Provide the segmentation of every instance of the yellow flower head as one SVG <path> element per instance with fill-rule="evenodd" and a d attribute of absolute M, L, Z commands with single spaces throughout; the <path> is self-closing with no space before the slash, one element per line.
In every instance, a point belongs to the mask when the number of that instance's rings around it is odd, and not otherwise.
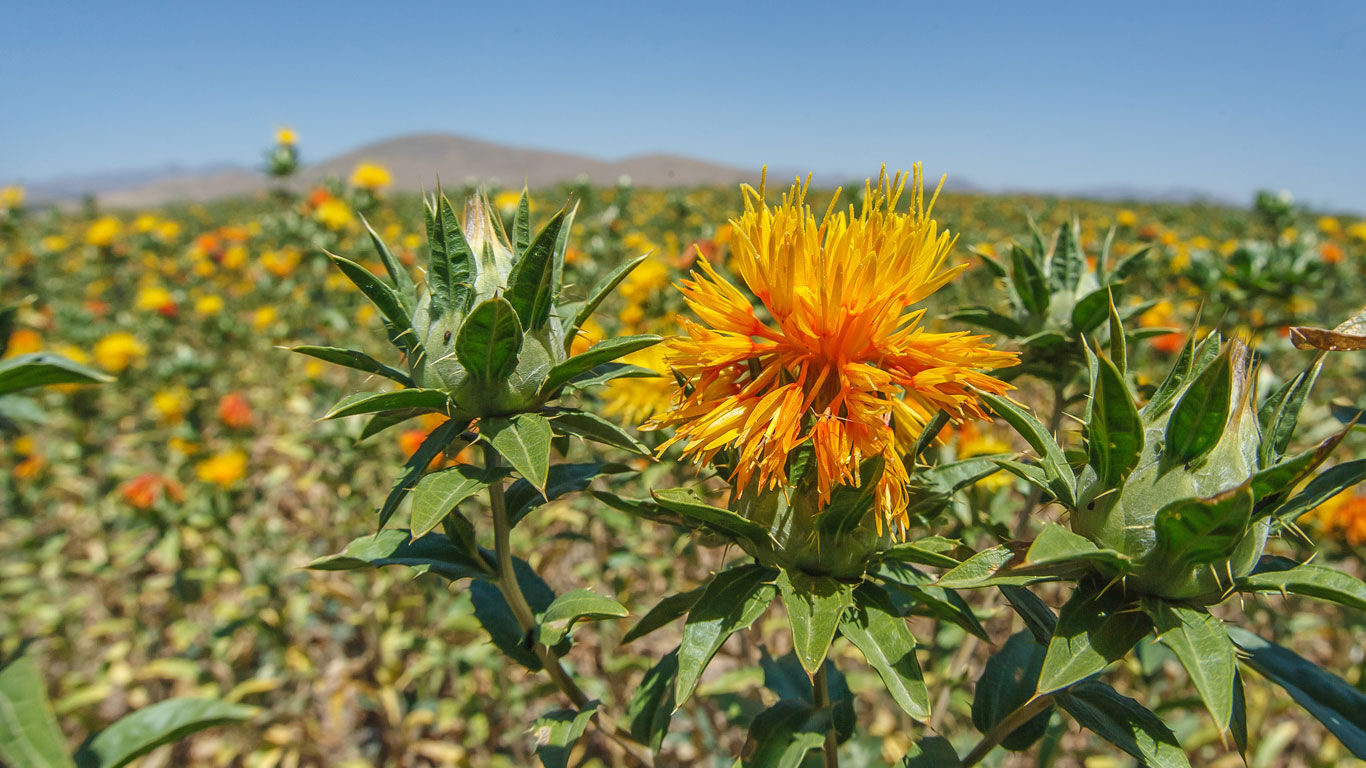
<path fill-rule="evenodd" d="M 297 143 L 297 134 L 291 127 L 281 127 L 276 131 L 275 138 L 277 143 L 281 145 L 292 146 Z"/>
<path fill-rule="evenodd" d="M 355 187 L 374 191 L 392 184 L 390 172 L 382 166 L 369 163 L 360 163 L 354 169 L 350 178 L 350 184 Z"/>
<path fill-rule="evenodd" d="M 744 493 L 753 480 L 766 489 L 786 484 L 789 454 L 808 443 L 813 451 L 820 505 L 825 505 L 836 485 L 857 485 L 861 461 L 880 456 L 887 461 L 874 499 L 880 518 L 905 528 L 908 477 L 895 434 L 914 435 L 941 409 L 957 420 L 985 417 L 975 389 L 1000 394 L 1011 387 L 981 371 L 1016 364 L 1016 354 L 997 351 L 968 333 L 930 333 L 922 324 L 925 311 L 911 309 L 967 267 L 944 265 L 953 240 L 929 215 L 918 165 L 913 176 L 909 212 L 896 212 L 907 182 L 902 172 L 867 183 L 861 210 L 836 211 L 834 201 L 819 223 L 805 202 L 807 188 L 796 183 L 775 208 L 765 205 L 764 189 L 743 188 L 746 209 L 732 224 L 734 253 L 730 264 L 763 307 L 758 313 L 748 296 L 718 273 L 705 257 L 679 288 L 701 322 L 681 321 L 687 335 L 670 341 L 668 362 L 688 384 L 676 393 L 674 409 L 651 422 L 650 427 L 675 426 L 676 433 L 665 445 L 686 441 L 685 455 L 708 462 L 724 449 L 733 449 L 734 485 Z"/>
<path fill-rule="evenodd" d="M 241 480 L 246 474 L 248 459 L 247 455 L 239 450 L 229 450 L 213 456 L 198 463 L 196 470 L 197 475 L 200 480 L 208 483 L 212 483 L 224 488 L 230 488 Z"/>
<path fill-rule="evenodd" d="M 110 216 L 104 216 L 94 221 L 86 231 L 85 240 L 87 244 L 101 248 L 110 246 L 121 233 L 122 225 L 118 218 Z"/>
<path fill-rule="evenodd" d="M 94 356 L 101 367 L 113 373 L 121 372 L 133 364 L 141 361 L 147 354 L 147 347 L 129 332 L 115 332 L 101 339 L 94 347 Z"/>
<path fill-rule="evenodd" d="M 19 186 L 6 186 L 0 188 L 0 209 L 9 209 L 21 207 L 26 197 L 26 192 L 24 188 Z"/>
<path fill-rule="evenodd" d="M 355 218 L 351 209 L 344 201 L 334 198 L 330 198 L 317 206 L 314 213 L 315 218 L 331 230 L 341 230 L 351 225 Z"/>

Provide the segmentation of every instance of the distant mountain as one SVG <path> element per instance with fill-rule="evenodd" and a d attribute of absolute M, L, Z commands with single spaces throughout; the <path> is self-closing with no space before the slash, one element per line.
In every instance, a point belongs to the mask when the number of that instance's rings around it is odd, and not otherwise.
<path fill-rule="evenodd" d="M 625 175 L 638 186 L 690 186 L 730 184 L 753 177 L 755 173 L 687 157 L 665 154 L 644 155 L 613 161 L 572 154 L 512 147 L 455 135 L 431 133 L 405 136 L 379 141 L 301 169 L 291 184 L 305 188 L 329 176 L 346 177 L 359 162 L 371 162 L 389 169 L 396 189 L 413 191 L 434 186 L 438 178 L 454 184 L 473 179 L 483 182 L 497 181 L 508 186 L 544 186 L 585 177 L 594 184 L 613 184 Z M 78 198 L 85 194 L 95 194 L 102 204 L 115 207 L 146 207 L 175 202 L 195 202 L 265 193 L 270 183 L 261 171 L 226 165 L 199 169 L 167 168 L 137 172 L 94 174 L 27 185 L 35 202 Z"/>

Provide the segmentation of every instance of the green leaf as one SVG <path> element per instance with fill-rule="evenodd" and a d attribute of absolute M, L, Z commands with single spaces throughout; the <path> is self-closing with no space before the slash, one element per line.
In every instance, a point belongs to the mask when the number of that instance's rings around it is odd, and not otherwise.
<path fill-rule="evenodd" d="M 1050 288 L 1054 291 L 1064 290 L 1074 291 L 1086 266 L 1080 243 L 1080 228 L 1079 221 L 1074 215 L 1070 223 L 1061 225 L 1049 268 Z"/>
<path fill-rule="evenodd" d="M 1056 628 L 1057 618 L 1051 608 L 1033 593 L 1022 587 L 1010 585 L 1002 585 L 1000 590 L 1024 621 L 1027 627 L 1041 646 L 1046 646 Z"/>
<path fill-rule="evenodd" d="M 945 553 L 957 548 L 958 542 L 938 536 L 931 536 L 894 545 L 884 550 L 880 554 L 883 560 L 918 564 L 941 568 L 954 568 L 961 564 L 959 560 Z"/>
<path fill-rule="evenodd" d="M 1137 272 L 1152 252 L 1152 246 L 1145 246 L 1117 263 L 1115 268 L 1110 277 L 1112 283 L 1123 281 Z"/>
<path fill-rule="evenodd" d="M 899 768 L 944 768 L 948 766 L 955 766 L 959 764 L 959 758 L 951 743 L 945 738 L 941 736 L 925 736 L 914 743 L 899 765 Z"/>
<path fill-rule="evenodd" d="M 1162 414 L 1172 402 L 1191 373 L 1196 345 L 1196 329 L 1192 328 L 1176 360 L 1143 409 L 1144 416 L 1152 419 Z"/>
<path fill-rule="evenodd" d="M 611 271 L 596 284 L 590 292 L 587 299 L 578 310 L 571 323 L 570 328 L 577 329 L 583 325 L 607 296 L 638 266 L 649 257 L 649 254 L 644 254 L 623 263 Z M 567 349 L 572 342 L 574 334 L 567 334 L 565 342 Z"/>
<path fill-rule="evenodd" d="M 588 411 L 566 409 L 557 411 L 551 421 L 551 427 L 556 433 L 574 435 L 606 445 L 629 451 L 641 455 L 650 455 L 650 450 L 636 438 L 619 426 Z"/>
<path fill-rule="evenodd" d="M 792 634 L 794 651 L 808 675 L 814 675 L 823 664 L 844 611 L 852 604 L 851 588 L 829 577 L 815 577 L 796 571 L 782 570 L 778 576 L 777 584 L 787 611 Z"/>
<path fill-rule="evenodd" d="M 750 727 L 742 753 L 742 765 L 746 768 L 799 768 L 808 752 L 821 746 L 830 727 L 831 713 L 829 709 L 817 709 L 806 703 L 790 700 L 782 700 L 758 715 Z"/>
<path fill-rule="evenodd" d="M 531 240 L 530 229 L 530 207 L 528 189 L 524 186 L 518 202 L 517 210 L 514 217 L 513 230 L 514 239 L 513 243 L 516 254 L 520 255 L 525 252 Z"/>
<path fill-rule="evenodd" d="M 558 709 L 544 714 L 535 721 L 534 730 L 537 744 L 536 753 L 545 768 L 568 768 L 573 746 L 582 735 L 597 709 L 598 702 L 589 702 L 582 710 Z"/>
<path fill-rule="evenodd" d="M 956 311 L 950 314 L 949 319 L 975 325 L 1001 334 L 1010 338 L 1022 337 L 1028 335 L 1028 331 L 1015 319 L 985 307 L 967 307 Z"/>
<path fill-rule="evenodd" d="M 1187 672 L 1220 731 L 1228 731 L 1233 713 L 1233 700 L 1237 669 L 1236 653 L 1221 621 L 1202 609 L 1172 603 L 1156 598 L 1146 598 L 1143 604 L 1157 631 L 1157 639 L 1173 651 Z"/>
<path fill-rule="evenodd" d="M 645 367 L 621 363 L 605 363 L 595 367 L 572 379 L 564 386 L 578 390 L 585 390 L 602 385 L 619 378 L 660 378 L 660 373 Z"/>
<path fill-rule="evenodd" d="M 425 537 L 414 541 L 408 530 L 383 530 L 374 535 L 354 539 L 342 553 L 319 558 L 308 565 L 309 569 L 332 571 L 400 565 L 411 567 L 422 573 L 433 573 L 453 581 L 465 578 L 479 579 L 489 577 L 492 573 L 484 561 L 457 547 L 448 539 L 441 537 Z"/>
<path fill-rule="evenodd" d="M 672 622 L 682 617 L 690 610 L 700 597 L 704 587 L 698 587 L 690 590 L 665 597 L 646 613 L 637 624 L 624 635 L 620 642 L 624 645 Z"/>
<path fill-rule="evenodd" d="M 1194 565 L 1221 562 L 1230 556 L 1248 530 L 1253 504 L 1250 486 L 1246 484 L 1209 498 L 1177 500 L 1157 511 L 1154 521 L 1157 548 L 1161 561 L 1173 570 L 1179 570 Z"/>
<path fill-rule="evenodd" d="M 876 575 L 882 579 L 902 615 L 925 615 L 954 624 L 984 640 L 991 640 L 970 607 L 956 591 L 934 586 L 930 577 L 908 565 L 897 562 L 884 562 Z"/>
<path fill-rule="evenodd" d="M 1003 584 L 1021 585 L 1031 583 L 1039 579 L 1029 576 L 997 575 L 1003 566 L 1015 557 L 1015 553 L 1006 545 L 999 545 L 977 553 L 940 577 L 936 584 L 941 587 L 951 589 L 978 588 Z"/>
<path fill-rule="evenodd" d="M 604 363 L 613 361 L 632 352 L 652 346 L 660 341 L 660 336 L 649 334 L 610 338 L 597 343 L 581 354 L 573 356 L 551 368 L 540 390 L 541 396 L 548 398 L 572 380 Z"/>
<path fill-rule="evenodd" d="M 464 314 L 472 297 L 475 274 L 475 256 L 468 243 L 449 201 L 438 189 L 435 204 L 429 204 L 426 213 L 426 221 L 430 253 L 430 267 L 428 277 L 428 289 L 431 293 L 431 312 L 434 317 Z"/>
<path fill-rule="evenodd" d="M 950 420 L 949 414 L 941 409 L 935 415 L 921 430 L 911 450 L 906 454 L 905 459 L 908 465 L 916 464 L 925 451 L 937 438 L 940 433 Z"/>
<path fill-rule="evenodd" d="M 1060 611 L 1054 634 L 1049 643 L 1039 681 L 1038 693 L 1044 694 L 1059 690 L 1101 671 L 1111 663 L 1123 657 L 1151 628 L 1151 622 L 1136 605 L 1122 600 L 1118 586 L 1102 592 L 1093 584 L 1078 589 Z"/>
<path fill-rule="evenodd" d="M 114 381 L 112 377 L 55 354 L 39 352 L 21 355 L 0 361 L 0 395 L 31 388 L 70 383 L 100 383 Z"/>
<path fill-rule="evenodd" d="M 1021 631 L 1011 636 L 1001 648 L 988 659 L 977 681 L 971 711 L 973 725 L 982 733 L 989 733 L 1010 715 L 1033 698 L 1045 655 L 1045 648 L 1034 641 L 1029 632 Z M 1022 751 L 1028 749 L 1044 735 L 1053 710 L 1049 707 L 1020 725 L 1001 741 L 1001 746 L 1010 751 Z"/>
<path fill-rule="evenodd" d="M 1202 372 L 1176 402 L 1166 427 L 1162 458 L 1164 470 L 1181 465 L 1189 465 L 1203 459 L 1216 445 L 1223 435 L 1230 413 L 1233 382 L 1232 360 L 1234 346 L 1230 347 Z"/>
<path fill-rule="evenodd" d="M 543 669 L 540 660 L 532 649 L 532 635 L 521 627 L 499 588 L 489 581 L 477 580 L 470 585 L 470 593 L 475 615 L 494 643 L 505 655 L 533 672 Z M 554 592 L 528 563 L 518 558 L 514 558 L 514 572 L 522 592 L 535 615 L 545 611 L 555 599 Z"/>
<path fill-rule="evenodd" d="M 449 469 L 427 474 L 419 480 L 413 492 L 411 519 L 412 534 L 414 538 L 421 538 L 441 524 L 442 520 L 462 502 L 506 475 L 505 471 L 488 469 L 467 465 L 458 465 Z"/>
<path fill-rule="evenodd" d="M 457 420 L 448 420 L 434 429 L 425 439 L 405 464 L 401 473 L 395 481 L 380 510 L 378 527 L 382 529 L 394 513 L 410 489 L 414 486 L 433 460 L 457 439 L 469 425 L 469 421 Z"/>
<path fill-rule="evenodd" d="M 362 214 L 361 220 L 381 261 L 384 265 L 397 291 L 398 297 L 405 310 L 411 315 L 416 297 L 416 288 L 411 276 L 406 269 L 394 256 L 392 252 Z"/>
<path fill-rule="evenodd" d="M 448 394 L 442 390 L 418 388 L 408 388 L 375 393 L 363 393 L 343 399 L 321 418 L 326 420 L 390 410 L 415 408 L 430 411 L 444 412 L 449 403 Z"/>
<path fill-rule="evenodd" d="M 1104 684 L 1093 682 L 1083 682 L 1055 695 L 1058 705 L 1072 716 L 1078 723 L 1139 760 L 1141 765 L 1147 768 L 1189 768 L 1189 761 L 1175 736 L 1159 717 L 1131 698 L 1123 696 Z"/>
<path fill-rule="evenodd" d="M 522 326 L 529 330 L 538 330 L 546 325 L 555 299 L 556 287 L 554 283 L 555 259 L 555 247 L 568 209 L 560 209 L 542 228 L 513 267 L 508 278 L 508 287 L 504 296 L 515 310 Z"/>
<path fill-rule="evenodd" d="M 1311 366 L 1271 395 L 1257 412 L 1263 435 L 1259 448 L 1259 461 L 1265 465 L 1283 456 L 1289 445 L 1298 421 L 1298 417 L 1322 367 L 1322 357 L 1315 359 Z"/>
<path fill-rule="evenodd" d="M 506 501 L 510 524 L 514 526 L 535 508 L 569 493 L 586 490 L 599 475 L 616 473 L 623 465 L 605 465 L 594 462 L 555 464 L 549 468 L 545 489 L 541 491 L 522 478 L 514 482 L 506 489 Z"/>
<path fill-rule="evenodd" d="M 1049 304 L 1050 294 L 1041 264 L 1034 259 L 1029 252 L 1017 245 L 1011 245 L 1012 278 L 1011 283 L 1019 299 L 1021 305 L 1028 314 L 1037 316 L 1046 313 Z"/>
<path fill-rule="evenodd" d="M 767 529 L 731 511 L 704 503 L 688 488 L 674 488 L 651 492 L 652 496 L 660 506 L 693 521 L 700 523 L 726 536 L 742 540 L 760 548 L 769 548 L 771 540 Z"/>
<path fill-rule="evenodd" d="M 525 479 L 534 487 L 544 493 L 548 477 L 551 442 L 551 428 L 547 419 L 537 414 L 522 413 L 507 417 L 490 417 L 481 421 L 480 436 L 490 445 Z"/>
<path fill-rule="evenodd" d="M 1114 301 L 1114 290 L 1110 289 L 1108 300 L 1110 357 L 1121 374 L 1127 372 L 1128 362 L 1128 354 L 1126 338 L 1120 315 Z"/>
<path fill-rule="evenodd" d="M 1105 287 L 1090 293 L 1078 300 L 1072 310 L 1071 317 L 1071 331 L 1078 335 L 1088 333 L 1100 326 L 1107 319 L 1110 303 L 1110 291 Z"/>
<path fill-rule="evenodd" d="M 35 665 L 28 657 L 20 655 L 0 668 L 0 759 L 12 768 L 70 768 L 75 765 L 68 754 L 64 736 L 59 728 L 51 705 L 47 697 L 45 684 Z"/>
<path fill-rule="evenodd" d="M 298 346 L 290 348 L 290 351 L 313 357 L 338 365 L 369 373 L 381 375 L 394 381 L 405 387 L 415 387 L 414 383 L 407 373 L 387 365 L 360 351 L 332 347 L 312 346 Z"/>
<path fill-rule="evenodd" d="M 645 674 L 628 704 L 627 713 L 630 735 L 640 743 L 647 744 L 657 752 L 672 720 L 674 709 L 674 694 L 678 670 L 678 648 L 666 655 Z"/>
<path fill-rule="evenodd" d="M 1252 633 L 1237 627 L 1229 627 L 1228 635 L 1244 654 L 1243 660 L 1248 666 L 1285 689 L 1297 703 L 1328 728 L 1356 758 L 1366 760 L 1366 695 L 1293 652 L 1269 642 Z"/>
<path fill-rule="evenodd" d="M 1366 459 L 1359 459 L 1338 464 L 1319 474 L 1307 483 L 1303 490 L 1291 498 L 1272 513 L 1281 525 L 1293 524 L 1300 516 L 1335 496 L 1344 490 L 1366 480 Z"/>
<path fill-rule="evenodd" d="M 1097 362 L 1097 373 L 1091 389 L 1092 400 L 1086 427 L 1086 440 L 1089 463 L 1095 471 L 1103 488 L 1120 488 L 1138 463 L 1144 444 L 1144 426 L 1127 383 L 1118 368 L 1108 359 L 1100 358 Z"/>
<path fill-rule="evenodd" d="M 512 304 L 502 297 L 496 296 L 479 303 L 465 318 L 457 333 L 454 349 L 457 360 L 475 378 L 488 386 L 502 382 L 515 371 L 524 338 L 523 324 L 519 320 Z"/>
<path fill-rule="evenodd" d="M 357 441 L 363 441 L 390 428 L 428 412 L 424 409 L 401 409 L 380 412 L 375 414 L 368 420 Z"/>
<path fill-rule="evenodd" d="M 376 307 L 385 321 L 391 338 L 403 348 L 411 350 L 416 340 L 412 335 L 410 314 L 397 290 L 362 266 L 353 261 L 331 253 L 326 253 L 329 258 Z"/>
<path fill-rule="evenodd" d="M 569 633 L 575 623 L 585 620 L 601 620 L 627 617 L 629 613 L 626 608 L 615 600 L 598 594 L 587 589 L 577 589 L 559 596 L 554 600 L 541 617 L 540 637 L 541 643 L 551 648 Z"/>
<path fill-rule="evenodd" d="M 854 608 L 843 616 L 839 626 L 841 634 L 857 647 L 869 664 L 879 676 L 894 701 L 912 718 L 922 720 L 930 715 L 929 696 L 915 652 L 915 641 L 904 618 L 899 615 L 886 591 L 875 584 L 864 582 L 853 593 Z"/>
<path fill-rule="evenodd" d="M 1293 593 L 1336 603 L 1366 612 L 1366 584 L 1351 575 L 1333 568 L 1304 564 L 1284 570 L 1261 570 L 1236 581 L 1237 590 L 1251 592 L 1264 592 Z"/>
<path fill-rule="evenodd" d="M 1026 440 L 1039 456 L 1040 465 L 1048 478 L 1050 490 L 1057 499 L 1070 509 L 1076 506 L 1076 479 L 1061 448 L 1045 426 L 1032 415 L 1007 398 L 990 393 L 979 393 L 981 397 L 995 413 L 1005 420 Z"/>
<path fill-rule="evenodd" d="M 765 611 L 776 595 L 773 570 L 756 564 L 746 564 L 723 571 L 713 577 L 688 614 L 679 651 L 679 670 L 674 705 L 676 710 L 691 697 L 704 670 L 726 639 L 736 631 L 747 628 Z"/>
<path fill-rule="evenodd" d="M 1007 573 L 1014 575 L 1078 576 L 1092 570 L 1100 570 L 1115 574 L 1124 570 L 1130 559 L 1115 550 L 1099 548 L 1089 540 L 1056 523 L 1045 523 L 1027 552 L 1023 563 L 1010 569 Z"/>
<path fill-rule="evenodd" d="M 1254 473 L 1249 483 L 1254 499 L 1253 520 L 1259 519 L 1273 512 L 1289 492 L 1326 460 L 1347 436 L 1349 429 L 1345 429 L 1326 439 L 1318 445 L 1289 459 Z"/>
<path fill-rule="evenodd" d="M 89 739 L 74 756 L 78 768 L 119 768 L 163 745 L 178 741 L 189 735 L 211 727 L 251 719 L 258 711 L 254 707 L 214 700 L 176 698 L 158 702 L 125 716 Z"/>

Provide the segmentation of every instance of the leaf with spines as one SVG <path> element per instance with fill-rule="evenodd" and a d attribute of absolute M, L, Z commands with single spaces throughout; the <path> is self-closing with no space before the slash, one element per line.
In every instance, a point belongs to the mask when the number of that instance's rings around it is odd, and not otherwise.
<path fill-rule="evenodd" d="M 1145 611 L 1152 620 L 1157 633 L 1157 639 L 1173 651 L 1183 666 L 1221 732 L 1229 729 L 1233 713 L 1234 693 L 1237 671 L 1236 651 L 1220 620 L 1212 616 L 1205 610 L 1169 602 L 1155 598 L 1146 598 L 1143 602 Z"/>
<path fill-rule="evenodd" d="M 537 735 L 536 753 L 545 768 L 569 768 L 573 746 L 583 734 L 597 710 L 598 702 L 589 702 L 582 710 L 559 709 L 546 713 L 537 719 L 534 728 Z"/>
<path fill-rule="evenodd" d="M 1299 374 L 1270 396 L 1257 413 L 1263 434 L 1259 449 L 1259 459 L 1263 466 L 1279 459 L 1287 450 L 1297 424 L 1299 414 L 1316 381 L 1322 366 L 1322 358 L 1314 360 L 1309 368 Z"/>
<path fill-rule="evenodd" d="M 416 292 L 415 284 L 407 270 L 396 258 L 371 225 L 362 214 L 361 220 L 370 238 L 396 289 L 400 301 L 410 315 L 415 308 Z"/>
<path fill-rule="evenodd" d="M 508 288 L 504 296 L 514 309 L 523 327 L 529 330 L 538 330 L 548 322 L 550 312 L 556 298 L 554 275 L 556 256 L 556 245 L 561 228 L 565 222 L 566 209 L 561 209 L 542 228 L 513 267 L 508 279 Z"/>
<path fill-rule="evenodd" d="M 360 351 L 331 347 L 305 345 L 290 348 L 290 351 L 319 359 L 356 370 L 386 377 L 405 387 L 415 387 L 414 383 L 407 373 L 387 365 Z"/>
<path fill-rule="evenodd" d="M 557 411 L 551 421 L 552 429 L 558 434 L 569 434 L 645 456 L 651 455 L 649 449 L 636 438 L 617 425 L 590 412 L 578 410 L 565 409 Z"/>
<path fill-rule="evenodd" d="M 1336 603 L 1366 612 L 1366 583 L 1342 571 L 1332 568 L 1307 564 L 1303 564 L 1285 569 L 1262 569 L 1236 581 L 1236 589 L 1247 592 L 1273 592 L 1281 594 L 1296 594 Z"/>
<path fill-rule="evenodd" d="M 627 715 L 629 732 L 633 738 L 657 752 L 672 720 L 674 709 L 675 690 L 678 671 L 678 648 L 667 654 L 644 675 L 627 707 Z"/>
<path fill-rule="evenodd" d="M 530 202 L 527 188 L 524 186 L 519 198 L 516 212 L 514 216 L 513 233 L 514 238 L 513 242 L 515 253 L 519 256 L 525 252 L 531 240 L 530 229 Z"/>
<path fill-rule="evenodd" d="M 1086 266 L 1080 243 L 1080 227 L 1078 219 L 1074 216 L 1071 221 L 1060 227 L 1049 268 L 1049 284 L 1052 291 L 1074 291 Z"/>
<path fill-rule="evenodd" d="M 706 526 L 728 537 L 740 540 L 755 548 L 766 549 L 772 547 L 772 540 L 766 528 L 729 510 L 707 504 L 697 497 L 692 490 L 684 488 L 672 488 L 652 492 L 653 498 L 662 507 L 676 513 L 686 519 Z"/>
<path fill-rule="evenodd" d="M 392 342 L 413 356 L 417 347 L 417 340 L 412 331 L 410 313 L 399 293 L 396 289 L 359 264 L 344 257 L 327 252 L 329 258 L 377 308 L 383 318 Z"/>
<path fill-rule="evenodd" d="M 1234 347 L 1230 347 L 1197 377 L 1180 397 L 1173 408 L 1166 428 L 1162 457 L 1163 471 L 1182 465 L 1191 465 L 1204 459 L 1214 448 L 1223 436 L 1232 409 L 1236 404 L 1232 402 L 1234 372 L 1232 366 Z"/>
<path fill-rule="evenodd" d="M 435 201 L 428 201 L 426 218 L 430 255 L 428 287 L 432 297 L 431 305 L 433 317 L 464 314 L 472 297 L 475 277 L 475 255 L 466 239 L 458 219 L 449 201 L 438 187 Z"/>
<path fill-rule="evenodd" d="M 660 336 L 649 334 L 641 334 L 607 339 L 594 345 L 581 354 L 573 356 L 551 368 L 540 390 L 541 396 L 548 398 L 570 381 L 604 363 L 611 362 L 627 354 L 652 346 L 662 340 Z"/>
<path fill-rule="evenodd" d="M 1050 296 L 1049 290 L 1042 267 L 1029 252 L 1017 245 L 1012 245 L 1011 250 L 1012 274 L 1012 284 L 1022 307 L 1029 315 L 1040 316 L 1047 312 Z"/>
<path fill-rule="evenodd" d="M 990 393 L 980 393 L 981 397 L 995 413 L 1005 420 L 1026 440 L 1039 456 L 1040 465 L 1048 478 L 1050 492 L 1062 503 L 1070 509 L 1076 506 L 1076 478 L 1054 436 L 1030 413 L 1007 398 Z"/>
<path fill-rule="evenodd" d="M 586 322 L 601 303 L 632 271 L 649 257 L 648 253 L 625 262 L 611 271 L 596 284 L 590 292 L 587 298 L 576 313 L 570 325 L 571 329 L 579 329 Z M 572 342 L 574 334 L 566 334 L 565 344 L 567 349 Z"/>
<path fill-rule="evenodd" d="M 1119 588 L 1097 593 L 1094 584 L 1089 587 L 1078 589 L 1060 611 L 1054 633 L 1048 645 L 1038 684 L 1038 693 L 1045 694 L 1067 687 L 1099 672 L 1128 653 L 1138 641 L 1151 630 L 1152 624 L 1146 615 L 1134 605 L 1122 599 Z"/>
<path fill-rule="evenodd" d="M 413 492 L 411 524 L 413 538 L 420 538 L 435 529 L 462 502 L 485 489 L 493 482 L 500 480 L 507 473 L 502 470 L 494 470 L 462 464 L 451 468 L 427 474 L 420 479 Z"/>
<path fill-rule="evenodd" d="M 684 628 L 682 642 L 679 648 L 679 669 L 674 702 L 675 711 L 691 697 L 704 670 L 726 639 L 735 632 L 749 627 L 768 607 L 776 595 L 777 589 L 773 582 L 776 573 L 771 569 L 755 564 L 734 567 L 716 574 L 706 586 L 702 594 L 689 612 Z"/>
<path fill-rule="evenodd" d="M 1055 695 L 1058 704 L 1081 725 L 1139 760 L 1141 765 L 1147 768 L 1189 768 L 1190 764 L 1184 750 L 1172 732 L 1159 717 L 1134 700 L 1119 694 L 1110 686 L 1087 680 Z"/>
<path fill-rule="evenodd" d="M 478 557 L 453 545 L 451 541 L 438 536 L 414 539 L 408 530 L 391 529 L 353 540 L 341 553 L 318 558 L 308 565 L 308 569 L 328 571 L 354 570 L 396 565 L 411 567 L 421 573 L 432 573 L 454 581 L 466 578 L 477 579 L 489 578 L 493 575 L 487 563 L 492 561 L 492 553 Z"/>
<path fill-rule="evenodd" d="M 551 429 L 546 417 L 531 413 L 521 413 L 506 417 L 489 417 L 481 420 L 480 436 L 526 480 L 544 494 L 548 477 L 551 442 Z"/>
<path fill-rule="evenodd" d="M 1270 513 L 1281 526 L 1293 524 L 1300 516 L 1347 489 L 1366 480 L 1366 459 L 1359 459 L 1338 464 L 1316 476 L 1305 485 L 1304 489 Z"/>
<path fill-rule="evenodd" d="M 469 421 L 457 420 L 448 420 L 437 427 L 426 437 L 406 463 L 400 475 L 395 481 L 379 512 L 379 529 L 383 529 L 408 492 L 412 488 L 434 459 L 455 441 L 469 425 Z"/>
<path fill-rule="evenodd" d="M 449 404 L 449 395 L 442 390 L 418 388 L 406 388 L 387 392 L 369 393 L 362 393 L 348 397 L 337 403 L 322 419 L 326 420 L 399 409 L 418 409 L 434 412 L 444 412 Z"/>
<path fill-rule="evenodd" d="M 662 599 L 652 608 L 622 637 L 621 644 L 625 644 L 648 634 L 686 615 L 702 594 L 704 587 L 696 587 L 694 589 L 668 596 Z"/>
<path fill-rule="evenodd" d="M 895 702 L 914 719 L 923 720 L 930 715 L 929 696 L 915 652 L 915 641 L 904 618 L 899 615 L 886 591 L 875 584 L 865 582 L 855 589 L 853 595 L 853 609 L 845 613 L 840 623 L 840 632 L 855 645 L 880 678 Z"/>
<path fill-rule="evenodd" d="M 1174 571 L 1196 565 L 1221 562 L 1231 555 L 1247 531 L 1250 523 L 1253 501 L 1250 486 L 1246 484 L 1209 498 L 1178 500 L 1165 506 L 1156 513 L 1153 524 L 1156 536 L 1156 549 L 1165 565 Z"/>
<path fill-rule="evenodd" d="M 568 634 L 577 622 L 588 620 L 602 620 L 623 618 L 629 615 L 627 609 L 615 600 L 586 589 L 577 589 L 556 597 L 540 618 L 541 624 L 539 630 L 540 642 L 549 647 L 555 645 Z"/>
<path fill-rule="evenodd" d="M 1099 358 L 1091 390 L 1091 401 L 1085 430 L 1088 460 L 1104 488 L 1117 488 L 1122 486 L 1138 463 L 1144 446 L 1144 426 L 1127 383 L 1119 368 L 1109 359 Z"/>
<path fill-rule="evenodd" d="M 477 304 L 463 322 L 456 337 L 455 354 L 460 363 L 472 376 L 488 385 L 501 381 L 514 372 L 523 342 L 523 326 L 511 303 L 503 297 L 494 297 Z"/>
<path fill-rule="evenodd" d="M 829 577 L 809 576 L 798 571 L 783 570 L 778 576 L 777 583 L 788 615 L 796 656 L 809 675 L 814 675 L 822 666 L 842 616 L 852 602 L 851 588 Z"/>

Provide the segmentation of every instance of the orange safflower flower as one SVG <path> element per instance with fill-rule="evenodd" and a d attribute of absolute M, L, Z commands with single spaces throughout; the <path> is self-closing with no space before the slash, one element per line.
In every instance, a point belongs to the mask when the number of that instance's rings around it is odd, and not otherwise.
<path fill-rule="evenodd" d="M 218 416 L 221 423 L 230 428 L 237 429 L 249 427 L 253 422 L 253 414 L 249 404 L 244 397 L 236 393 L 229 393 L 220 400 L 218 407 Z"/>

